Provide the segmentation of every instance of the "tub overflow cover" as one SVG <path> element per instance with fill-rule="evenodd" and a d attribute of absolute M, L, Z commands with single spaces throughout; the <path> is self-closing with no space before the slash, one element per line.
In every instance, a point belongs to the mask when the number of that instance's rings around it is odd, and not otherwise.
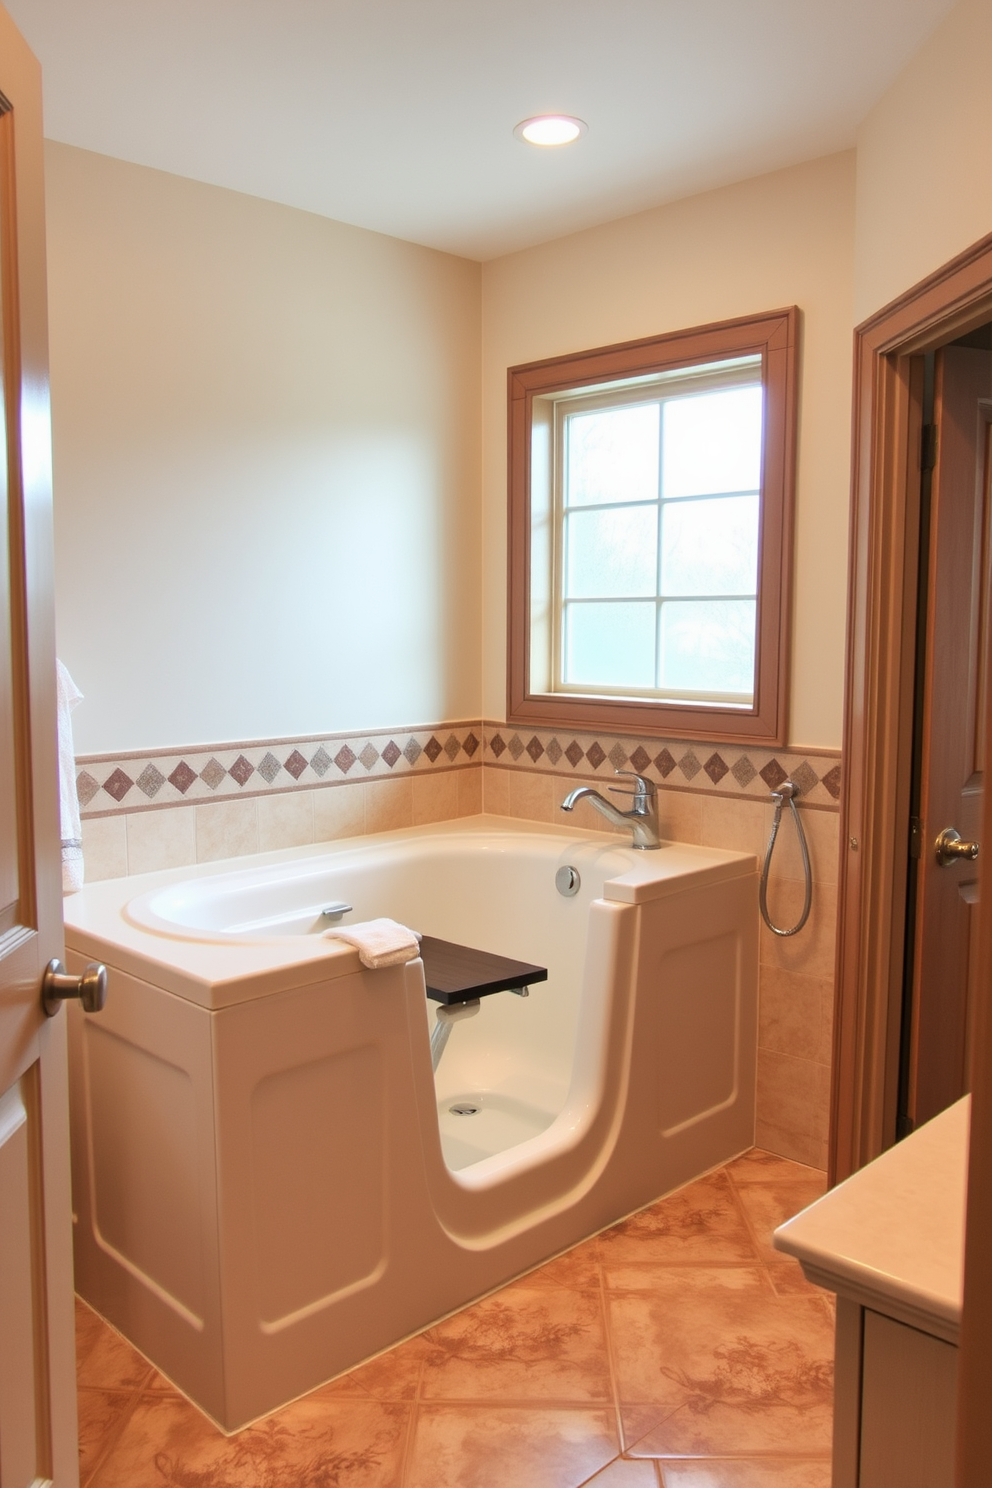
<path fill-rule="evenodd" d="M 572 865 L 563 865 L 557 871 L 555 877 L 556 888 L 561 895 L 571 897 L 578 893 L 581 883 L 580 874 Z"/>

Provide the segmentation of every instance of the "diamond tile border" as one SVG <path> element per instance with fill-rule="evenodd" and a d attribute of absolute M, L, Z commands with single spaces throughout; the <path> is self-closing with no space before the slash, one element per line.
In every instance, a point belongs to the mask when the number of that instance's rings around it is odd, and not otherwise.
<path fill-rule="evenodd" d="M 840 751 L 777 749 L 721 744 L 715 750 L 712 742 L 586 734 L 546 730 L 515 730 L 503 722 L 483 722 L 483 762 L 504 769 L 538 771 L 568 778 L 613 777 L 615 769 L 631 769 L 671 789 L 733 797 L 764 798 L 784 780 L 791 777 L 800 787 L 802 800 L 825 809 L 839 810 L 841 772 Z"/>
<path fill-rule="evenodd" d="M 77 758 L 77 786 L 82 817 L 108 816 L 205 801 L 274 794 L 372 779 L 481 766 L 483 727 L 479 719 L 424 727 L 307 739 L 268 740 L 114 756 L 85 756 Z"/>
<path fill-rule="evenodd" d="M 520 732 L 499 721 L 468 721 L 309 739 L 266 740 L 159 752 L 80 757 L 77 761 L 77 785 L 83 817 L 107 816 L 204 801 L 263 795 L 398 776 L 497 765 L 502 769 L 583 778 L 612 778 L 616 769 L 632 769 L 671 789 L 746 798 L 763 798 L 787 777 L 795 779 L 807 804 L 837 810 L 841 785 L 841 766 L 838 751 L 776 750 L 693 741 L 586 734 L 537 729 Z"/>

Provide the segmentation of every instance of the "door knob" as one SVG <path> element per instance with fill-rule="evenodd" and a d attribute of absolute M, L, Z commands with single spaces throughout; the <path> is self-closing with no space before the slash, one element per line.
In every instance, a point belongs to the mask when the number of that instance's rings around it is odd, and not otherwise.
<path fill-rule="evenodd" d="M 87 965 L 81 976 L 67 974 L 61 962 L 53 958 L 46 969 L 42 983 L 42 1005 L 47 1016 L 54 1016 L 65 999 L 78 998 L 84 1010 L 89 1013 L 99 1013 L 105 1005 L 107 989 L 107 970 L 102 964 L 93 962 Z"/>
<path fill-rule="evenodd" d="M 956 829 L 946 828 L 937 838 L 935 844 L 936 859 L 939 866 L 947 866 L 958 860 L 974 861 L 979 857 L 980 843 L 963 841 Z"/>

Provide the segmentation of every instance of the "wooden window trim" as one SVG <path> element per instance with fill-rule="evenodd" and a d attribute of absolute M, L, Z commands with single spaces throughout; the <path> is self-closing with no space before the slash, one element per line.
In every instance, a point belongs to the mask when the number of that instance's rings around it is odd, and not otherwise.
<path fill-rule="evenodd" d="M 520 726 L 602 730 L 622 733 L 780 745 L 786 741 L 798 377 L 798 308 L 789 308 L 517 366 L 508 370 L 508 483 L 509 489 L 507 722 Z M 766 392 L 759 570 L 755 694 L 750 709 L 715 703 L 676 704 L 652 699 L 588 698 L 532 691 L 530 677 L 531 469 L 531 424 L 534 398 L 578 388 L 746 355 L 760 355 Z"/>

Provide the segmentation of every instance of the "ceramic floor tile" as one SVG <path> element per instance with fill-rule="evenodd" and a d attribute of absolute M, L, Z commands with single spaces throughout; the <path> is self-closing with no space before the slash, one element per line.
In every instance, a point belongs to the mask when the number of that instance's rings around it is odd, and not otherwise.
<path fill-rule="evenodd" d="M 598 1238 L 599 1252 L 607 1286 L 615 1286 L 618 1269 L 632 1265 L 666 1266 L 689 1263 L 754 1262 L 758 1254 L 731 1183 L 720 1173 L 710 1175 L 682 1189 L 606 1231 Z"/>
<path fill-rule="evenodd" d="M 409 1420 L 409 1407 L 389 1403 L 303 1399 L 233 1437 L 226 1437 L 179 1394 L 143 1396 L 116 1444 L 91 1480 L 91 1488 L 289 1488 L 400 1488 Z"/>
<path fill-rule="evenodd" d="M 78 1394 L 80 1484 L 84 1488 L 97 1464 L 123 1426 L 139 1397 L 134 1391 L 111 1391 L 84 1387 Z"/>
<path fill-rule="evenodd" d="M 553 1259 L 521 1279 L 521 1284 L 529 1286 L 563 1286 L 578 1289 L 598 1289 L 600 1283 L 599 1264 L 600 1252 L 598 1239 L 592 1239 Z"/>
<path fill-rule="evenodd" d="M 632 1455 L 657 1457 L 689 1455 L 734 1456 L 782 1452 L 812 1455 L 830 1450 L 833 1336 L 826 1312 L 815 1297 L 776 1297 L 761 1268 L 676 1268 L 654 1273 L 652 1292 L 639 1295 L 616 1294 L 610 1298 L 610 1325 L 625 1434 Z M 652 1407 L 657 1424 L 649 1427 Z"/>
<path fill-rule="evenodd" d="M 742 1184 L 738 1190 L 739 1198 L 758 1241 L 763 1259 L 774 1263 L 782 1258 L 782 1253 L 773 1248 L 772 1235 L 775 1228 L 824 1195 L 826 1185 L 824 1176 L 812 1170 L 806 1173 L 770 1182 Z"/>
<path fill-rule="evenodd" d="M 77 1297 L 76 1310 L 77 1381 L 79 1385 L 108 1389 L 134 1389 L 140 1387 L 151 1375 L 152 1365 L 125 1339 Z"/>
<path fill-rule="evenodd" d="M 656 1464 L 653 1460 L 619 1457 L 587 1482 L 581 1488 L 659 1488 L 660 1480 Z"/>
<path fill-rule="evenodd" d="M 828 1300 L 830 1295 L 806 1279 L 798 1261 L 782 1255 L 778 1262 L 767 1266 L 766 1271 L 775 1292 L 779 1297 L 796 1296 L 815 1297 L 821 1301 Z"/>
<path fill-rule="evenodd" d="M 422 1335 L 401 1344 L 363 1365 L 359 1366 L 314 1392 L 317 1397 L 332 1398 L 341 1396 L 355 1398 L 372 1398 L 383 1401 L 403 1401 L 413 1399 L 418 1393 L 425 1360 L 433 1352 L 426 1336 Z"/>
<path fill-rule="evenodd" d="M 733 1160 L 722 1169 L 738 1185 L 755 1182 L 761 1183 L 804 1176 L 819 1173 L 825 1185 L 825 1175 L 816 1169 L 755 1147 Z"/>
<path fill-rule="evenodd" d="M 427 1405 L 421 1406 L 403 1488 L 512 1488 L 579 1488 L 616 1457 L 618 1451 L 612 1410 L 565 1410 Z"/>
<path fill-rule="evenodd" d="M 831 1465 L 828 1459 L 797 1461 L 766 1459 L 736 1460 L 691 1459 L 678 1462 L 662 1462 L 660 1466 L 663 1488 L 831 1488 Z"/>
<path fill-rule="evenodd" d="M 510 1286 L 430 1330 L 424 1337 L 431 1346 L 424 1364 L 422 1394 L 424 1399 L 494 1400 L 579 1402 L 612 1400 L 600 1291 L 584 1292 L 564 1288 L 532 1287 L 525 1281 Z"/>

